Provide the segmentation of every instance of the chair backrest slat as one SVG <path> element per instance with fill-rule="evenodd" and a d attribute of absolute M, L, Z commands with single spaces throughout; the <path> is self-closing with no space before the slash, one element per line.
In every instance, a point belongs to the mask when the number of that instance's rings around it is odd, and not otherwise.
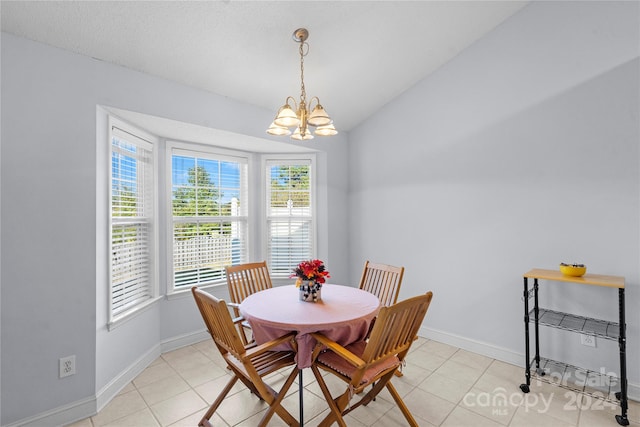
<path fill-rule="evenodd" d="M 398 267 L 390 265 L 377 263 L 372 263 L 366 260 L 359 288 L 369 292 L 377 296 L 382 306 L 389 306 L 396 303 L 401 285 L 404 272 L 404 267 Z"/>
<path fill-rule="evenodd" d="M 259 291 L 271 288 L 272 284 L 266 261 L 250 263 L 226 267 L 226 274 L 229 293 L 231 302 L 238 304 L 250 295 Z"/>
<path fill-rule="evenodd" d="M 407 299 L 388 307 L 381 307 L 372 330 L 365 350 L 362 356 L 365 363 L 372 363 L 377 360 L 396 355 L 402 361 L 416 336 L 428 309 L 433 295 L 431 291 L 426 294 Z"/>

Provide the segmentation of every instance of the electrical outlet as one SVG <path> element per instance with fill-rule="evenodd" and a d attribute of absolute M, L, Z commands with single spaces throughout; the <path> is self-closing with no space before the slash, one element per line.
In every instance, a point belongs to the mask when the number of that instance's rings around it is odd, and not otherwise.
<path fill-rule="evenodd" d="M 64 357 L 59 359 L 59 378 L 63 378 L 72 375 L 76 374 L 76 365 L 75 354 L 70 356 Z"/>
<path fill-rule="evenodd" d="M 591 335 L 581 334 L 580 336 L 581 344 L 586 346 L 595 347 L 596 347 L 596 337 Z"/>

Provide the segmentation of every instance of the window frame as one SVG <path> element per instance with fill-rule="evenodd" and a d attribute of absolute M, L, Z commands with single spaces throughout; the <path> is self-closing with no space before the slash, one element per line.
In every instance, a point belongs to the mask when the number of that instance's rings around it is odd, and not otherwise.
<path fill-rule="evenodd" d="M 159 299 L 159 271 L 158 264 L 159 242 L 159 225 L 158 180 L 159 176 L 158 161 L 159 138 L 109 114 L 108 119 L 108 154 L 107 158 L 108 176 L 108 248 L 108 279 L 107 298 L 108 308 L 107 312 L 108 318 L 107 326 L 110 330 L 146 309 Z M 149 297 L 144 300 L 134 304 L 121 312 L 114 314 L 113 300 L 114 282 L 114 266 L 112 258 L 113 250 L 113 229 L 114 225 L 113 208 L 113 138 L 120 133 L 126 134 L 129 143 L 140 145 L 151 145 L 151 158 L 150 165 L 152 169 L 149 179 L 151 181 L 146 183 L 151 200 L 149 204 L 151 211 L 148 222 L 150 227 L 149 236 L 148 264 L 149 274 L 149 283 L 148 287 Z"/>
<path fill-rule="evenodd" d="M 270 227 L 269 202 L 270 188 L 271 182 L 268 176 L 270 166 L 279 164 L 286 165 L 298 165 L 302 163 L 308 163 L 310 168 L 309 183 L 311 200 L 310 219 L 310 234 L 312 242 L 310 246 L 311 258 L 318 258 L 318 211 L 317 207 L 319 195 L 318 195 L 317 172 L 317 157 L 315 153 L 299 153 L 295 154 L 266 154 L 261 157 L 262 162 L 261 169 L 262 182 L 260 183 L 262 198 L 261 232 L 260 234 L 263 240 L 262 250 L 262 254 L 268 265 L 274 283 L 289 283 L 289 274 L 284 273 L 280 274 L 274 272 L 272 266 L 272 257 L 270 249 Z M 296 262 L 290 266 L 291 270 L 298 264 Z"/>
<path fill-rule="evenodd" d="M 244 214 L 238 217 L 240 222 L 244 222 L 244 229 L 247 236 L 244 247 L 243 259 L 245 263 L 251 256 L 251 248 L 255 240 L 251 234 L 251 225 L 253 213 L 252 209 L 251 172 L 252 165 L 251 154 L 243 151 L 231 150 L 215 146 L 171 140 L 167 140 L 165 150 L 166 163 L 164 171 L 165 177 L 166 219 L 166 254 L 165 258 L 166 264 L 166 294 L 168 298 L 189 292 L 193 285 L 176 287 L 174 277 L 174 247 L 173 243 L 174 235 L 173 194 L 173 172 L 172 161 L 174 154 L 191 156 L 199 158 L 207 158 L 219 161 L 231 161 L 243 164 L 246 170 L 244 174 L 245 182 L 240 184 L 245 194 L 241 196 L 241 204 L 246 205 L 243 209 Z M 226 286 L 226 278 L 223 273 L 222 277 L 211 282 L 196 285 L 200 288 L 206 288 L 222 286 Z M 216 218 L 226 218 L 221 216 Z"/>

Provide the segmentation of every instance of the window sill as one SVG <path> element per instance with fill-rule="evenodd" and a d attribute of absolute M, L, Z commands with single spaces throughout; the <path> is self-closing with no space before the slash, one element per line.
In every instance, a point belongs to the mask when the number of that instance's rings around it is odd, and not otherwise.
<path fill-rule="evenodd" d="M 191 297 L 191 287 L 181 289 L 172 291 L 174 292 L 166 294 L 166 299 L 169 300 L 181 299 L 182 298 Z M 218 289 L 222 287 L 226 288 L 226 282 L 222 283 L 218 283 L 198 286 L 197 285 L 198 289 Z"/>
<path fill-rule="evenodd" d="M 159 301 L 160 301 L 162 297 L 156 297 L 149 300 L 132 310 L 126 313 L 121 315 L 110 321 L 107 325 L 109 331 L 110 331 L 118 327 L 132 319 L 137 317 L 148 310 Z"/>

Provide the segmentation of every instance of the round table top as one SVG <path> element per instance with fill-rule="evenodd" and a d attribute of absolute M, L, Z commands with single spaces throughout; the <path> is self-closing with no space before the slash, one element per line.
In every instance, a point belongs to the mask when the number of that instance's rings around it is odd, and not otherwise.
<path fill-rule="evenodd" d="M 240 311 L 246 318 L 255 320 L 263 324 L 278 327 L 295 326 L 302 329 L 306 326 L 321 327 L 328 327 L 361 318 L 377 312 L 380 305 L 378 298 L 369 292 L 352 287 L 332 284 L 324 284 L 321 289 L 321 301 L 315 302 L 307 302 L 299 300 L 299 289 L 292 285 L 276 287 L 255 293 L 244 299 L 240 305 Z"/>

